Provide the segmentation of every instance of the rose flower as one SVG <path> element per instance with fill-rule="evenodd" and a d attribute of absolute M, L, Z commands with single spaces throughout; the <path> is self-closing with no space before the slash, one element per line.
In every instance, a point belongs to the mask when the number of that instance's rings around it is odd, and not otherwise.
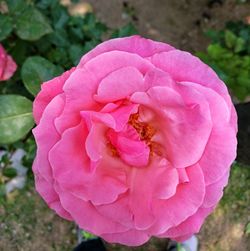
<path fill-rule="evenodd" d="M 16 64 L 10 55 L 8 55 L 2 45 L 0 43 L 0 81 L 4 81 L 7 80 L 12 77 L 12 76 L 16 70 L 17 66 Z"/>
<path fill-rule="evenodd" d="M 142 38 L 137 36 L 110 40 L 101 44 L 84 56 L 77 67 L 43 84 L 40 92 L 34 101 L 34 115 L 37 125 L 33 131 L 38 147 L 33 167 L 37 190 L 50 207 L 62 217 L 74 221 L 83 229 L 101 237 L 107 241 L 133 246 L 142 245 L 152 236 L 171 238 L 178 241 L 187 239 L 194 233 L 198 232 L 206 216 L 211 213 L 222 196 L 224 188 L 228 181 L 230 167 L 236 155 L 237 117 L 225 84 L 220 80 L 213 70 L 197 58 L 186 52 L 178 50 L 169 45 Z"/>

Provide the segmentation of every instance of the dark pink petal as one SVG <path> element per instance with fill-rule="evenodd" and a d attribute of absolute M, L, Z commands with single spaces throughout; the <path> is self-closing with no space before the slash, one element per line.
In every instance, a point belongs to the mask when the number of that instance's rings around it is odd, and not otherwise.
<path fill-rule="evenodd" d="M 137 35 L 129 37 L 112 39 L 101 44 L 96 47 L 88 53 L 82 57 L 82 58 L 78 66 L 79 67 L 83 67 L 85 63 L 92 59 L 93 58 L 103 53 L 111 51 L 121 51 L 133 53 L 138 55 L 142 57 L 149 57 L 155 54 L 156 53 L 162 52 L 166 52 L 174 49 L 174 47 L 164 43 L 158 42 L 148 39 L 143 38 Z"/>
<path fill-rule="evenodd" d="M 149 154 L 150 150 L 146 143 L 145 142 L 140 140 L 139 138 L 131 137 L 131 129 L 133 135 L 138 135 L 135 130 L 135 129 L 129 126 L 122 131 L 120 132 L 116 132 L 113 130 L 109 130 L 107 134 L 107 137 L 111 143 L 116 149 L 119 154 L 120 158 L 127 164 L 131 166 L 138 167 L 144 167 L 148 164 L 149 158 Z"/>
<path fill-rule="evenodd" d="M 15 62 L 11 56 L 7 54 L 5 50 L 1 44 L 0 45 L 0 81 L 3 81 L 7 80 L 12 77 L 17 68 L 17 66 Z"/>

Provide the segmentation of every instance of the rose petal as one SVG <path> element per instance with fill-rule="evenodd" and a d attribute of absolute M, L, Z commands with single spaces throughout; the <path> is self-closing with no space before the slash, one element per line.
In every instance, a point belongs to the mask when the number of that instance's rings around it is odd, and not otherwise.
<path fill-rule="evenodd" d="M 75 196 L 85 201 L 90 200 L 96 205 L 110 203 L 116 200 L 119 195 L 127 190 L 126 181 L 126 176 L 123 170 L 123 166 L 112 158 L 108 158 L 108 156 L 96 163 L 96 167 L 94 171 L 91 168 L 91 164 L 84 146 L 87 135 L 86 127 L 83 122 L 77 126 L 66 130 L 63 134 L 61 140 L 49 151 L 49 160 L 51 164 L 55 180 L 57 181 L 61 188 L 67 190 Z M 64 158 L 62 162 L 61 156 L 70 156 L 70 158 Z"/>
<path fill-rule="evenodd" d="M 199 208 L 197 212 L 193 215 L 188 218 L 183 222 L 179 225 L 168 230 L 164 233 L 159 236 L 160 237 L 170 238 L 175 240 L 177 241 L 181 241 L 184 239 L 189 238 L 187 237 L 183 237 L 186 236 L 193 235 L 194 233 L 198 233 L 205 219 L 211 212 L 214 208 L 215 207 L 210 207 L 212 208 Z"/>
<path fill-rule="evenodd" d="M 211 121 L 208 103 L 199 95 L 193 94 L 192 99 L 193 105 L 189 100 L 187 104 L 185 104 L 182 96 L 176 91 L 167 87 L 157 86 L 149 89 L 147 93 L 136 92 L 131 97 L 131 101 L 137 103 L 142 104 L 155 111 L 157 116 L 152 123 L 153 127 L 157 129 L 157 131 L 162 132 L 162 136 L 158 134 L 158 138 L 153 140 L 163 146 L 167 155 L 168 160 L 177 168 L 183 168 L 191 165 L 197 162 L 201 157 L 204 150 L 211 131 Z M 190 93 L 193 90 L 189 90 Z"/>
<path fill-rule="evenodd" d="M 186 219 L 194 214 L 201 205 L 202 205 L 205 194 L 205 186 L 203 174 L 201 169 L 198 164 L 186 168 L 189 179 L 189 183 L 183 183 L 178 185 L 175 195 L 167 200 L 157 200 L 152 202 L 153 213 L 160 216 L 152 227 L 147 231 L 153 235 L 158 235 L 163 233 L 174 226 L 178 225 Z"/>
<path fill-rule="evenodd" d="M 173 47 L 165 43 L 158 42 L 135 35 L 136 36 L 131 36 L 129 37 L 112 39 L 105 42 L 99 45 L 92 50 L 90 52 L 83 56 L 78 66 L 80 68 L 84 66 L 84 64 L 93 58 L 97 56 L 106 52 L 113 51 L 123 51 L 127 52 L 134 53 L 141 56 L 142 57 L 149 57 L 157 53 L 165 51 L 169 51 L 174 49 Z"/>
<path fill-rule="evenodd" d="M 203 171 L 206 185 L 214 183 L 224 176 L 225 173 L 228 172 L 231 165 L 236 156 L 237 141 L 234 128 L 229 125 L 225 125 L 221 126 L 217 126 L 213 128 L 206 147 L 204 152 L 199 162 L 200 165 Z"/>
<path fill-rule="evenodd" d="M 36 97 L 33 104 L 33 112 L 36 124 L 40 122 L 41 117 L 46 107 L 54 97 L 63 92 L 62 90 L 63 86 L 72 73 L 73 71 L 74 73 L 75 68 L 70 69 L 72 70 L 67 71 L 60 76 L 54 78 L 42 84 L 41 89 L 41 90 Z"/>
<path fill-rule="evenodd" d="M 112 102 L 126 98 L 134 92 L 137 91 L 143 91 L 145 88 L 143 81 L 143 76 L 136 68 L 130 67 L 125 67 L 120 69 L 119 69 L 111 73 L 102 80 L 98 86 L 97 95 L 95 95 L 95 99 L 96 101 L 105 103 L 108 102 Z"/>

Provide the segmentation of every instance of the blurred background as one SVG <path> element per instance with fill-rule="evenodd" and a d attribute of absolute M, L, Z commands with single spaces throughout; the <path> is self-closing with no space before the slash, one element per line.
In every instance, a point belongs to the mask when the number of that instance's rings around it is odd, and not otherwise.
<path fill-rule="evenodd" d="M 168 43 L 179 49 L 191 52 L 210 65 L 227 85 L 236 107 L 239 119 L 238 148 L 238 157 L 232 168 L 230 181 L 223 198 L 213 214 L 208 217 L 198 236 L 200 243 L 200 251 L 246 251 L 250 249 L 250 106 L 250 2 L 245 0 L 89 0 L 0 0 L 0 42 L 6 54 L 12 57 L 17 66 L 15 73 L 7 79 L 2 78 L 0 84 L 0 250 L 7 251 L 13 250 L 22 251 L 61 251 L 72 250 L 77 244 L 77 230 L 74 224 L 61 219 L 49 209 L 35 191 L 31 167 L 36 149 L 31 130 L 34 125 L 32 117 L 32 101 L 39 90 L 41 82 L 48 80 L 77 64 L 81 56 L 102 41 L 111 38 L 139 34 L 143 36 Z M 117 245 L 107 245 L 109 251 L 141 250 L 160 251 L 165 250 L 165 241 L 153 240 L 140 248 L 128 248 Z"/>

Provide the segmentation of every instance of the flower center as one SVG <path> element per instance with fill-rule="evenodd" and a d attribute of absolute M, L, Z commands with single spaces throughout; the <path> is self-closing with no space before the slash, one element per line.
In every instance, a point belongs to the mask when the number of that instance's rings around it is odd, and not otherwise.
<path fill-rule="evenodd" d="M 139 135 L 140 139 L 146 141 L 147 145 L 150 145 L 151 143 L 151 139 L 156 132 L 156 130 L 150 125 L 144 122 L 140 122 L 139 119 L 139 114 L 138 112 L 134 114 L 131 114 L 128 122 L 137 132 Z"/>

